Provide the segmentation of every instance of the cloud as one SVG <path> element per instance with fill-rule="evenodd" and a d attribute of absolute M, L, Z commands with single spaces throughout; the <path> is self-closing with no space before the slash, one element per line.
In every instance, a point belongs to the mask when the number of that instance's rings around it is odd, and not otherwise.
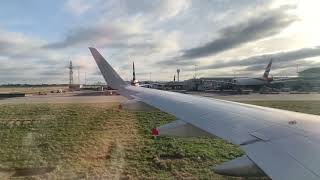
<path fill-rule="evenodd" d="M 297 17 L 288 13 L 288 10 L 292 10 L 293 6 L 283 6 L 279 8 L 267 11 L 261 13 L 257 16 L 246 21 L 221 29 L 218 33 L 218 37 L 212 41 L 198 47 L 187 49 L 182 51 L 182 55 L 177 57 L 177 59 L 194 59 L 214 55 L 240 46 L 247 43 L 252 42 L 272 36 L 277 34 L 294 22 L 299 19 Z"/>
<path fill-rule="evenodd" d="M 160 16 L 160 20 L 166 20 L 176 16 L 180 13 L 188 9 L 191 3 L 187 0 L 173 0 L 175 1 L 169 0 L 162 0 L 159 4 L 158 8 L 156 10 Z"/>
<path fill-rule="evenodd" d="M 83 67 L 81 73 L 87 72 L 87 79 L 98 79 L 102 81 L 101 75 L 96 74 L 97 68 L 87 47 L 94 46 L 103 54 L 125 79 L 131 79 L 131 66 L 134 59 L 140 79 L 149 79 L 148 71 L 152 72 L 155 80 L 172 79 L 172 75 L 178 67 L 182 69 L 184 78 L 192 77 L 195 63 L 199 69 L 218 69 L 214 71 L 202 71 L 198 73 L 206 77 L 212 73 L 225 75 L 233 68 L 246 73 L 252 73 L 259 69 L 264 69 L 268 59 L 272 55 L 279 54 L 279 60 L 285 56 L 280 56 L 282 50 L 288 59 L 297 58 L 301 59 L 279 62 L 275 59 L 274 67 L 282 68 L 293 63 L 298 63 L 312 66 L 310 58 L 317 57 L 317 48 L 306 48 L 290 56 L 290 50 L 305 47 L 312 47 L 318 45 L 310 43 L 303 30 L 296 28 L 300 23 L 294 23 L 299 19 L 291 13 L 295 7 L 280 7 L 271 1 L 251 0 L 241 0 L 237 1 L 227 0 L 198 1 L 194 0 L 142 0 L 138 1 L 126 0 L 95 0 L 91 1 L 79 0 L 68 0 L 63 2 L 55 1 L 43 7 L 44 14 L 35 10 L 28 18 L 32 19 L 33 24 L 24 29 L 19 26 L 7 26 L 3 21 L 0 30 L 0 62 L 7 65 L 0 67 L 3 71 L 1 81 L 12 79 L 32 79 L 36 82 L 46 81 L 51 82 L 67 82 L 68 71 L 65 67 L 71 59 L 75 65 Z M 49 28 L 43 28 L 43 20 L 50 20 Z M 21 11 L 13 11 L 17 19 L 24 19 L 24 15 L 16 15 Z M 62 10 L 69 12 L 56 14 L 57 10 Z M 208 63 L 213 59 L 222 61 L 213 61 L 208 67 Z M 315 37 L 311 42 L 317 42 Z M 8 31 L 1 31 L 4 27 Z M 165 59 L 169 61 L 160 61 Z M 2 8 L 6 8 L 5 4 Z"/>
<path fill-rule="evenodd" d="M 53 73 L 57 69 L 61 69 L 66 72 L 66 68 L 61 68 L 66 63 L 64 54 L 60 52 L 45 50 L 40 47 L 46 43 L 46 41 L 36 37 L 26 35 L 26 34 L 1 30 L 0 28 L 0 60 L 1 64 L 0 69 L 0 82 L 22 82 L 28 80 L 28 82 L 45 79 L 49 81 L 51 80 L 55 80 L 59 82 L 61 78 L 57 79 L 53 78 L 51 73 Z"/>
<path fill-rule="evenodd" d="M 102 48 L 106 48 L 106 47 L 115 49 L 134 48 L 138 49 L 155 48 L 157 42 L 150 42 L 155 34 L 163 29 L 156 30 L 151 27 L 165 20 L 168 20 L 176 16 L 187 9 L 190 4 L 190 0 L 178 0 L 174 1 L 168 0 L 158 0 L 152 1 L 144 0 L 137 2 L 129 0 L 121 0 L 119 1 L 112 0 L 108 1 L 99 1 L 91 4 L 99 4 L 100 12 L 102 8 L 104 13 L 99 13 L 99 17 L 96 21 L 85 26 L 82 25 L 73 27 L 67 32 L 62 40 L 49 43 L 43 46 L 44 49 L 57 49 L 93 46 Z M 80 0 L 69 0 L 66 4 L 76 11 L 84 12 L 82 9 L 89 10 L 91 5 L 87 4 Z M 160 45 L 163 42 L 159 42 Z M 82 8 L 83 6 L 87 8 Z"/>
<path fill-rule="evenodd" d="M 104 47 L 118 48 L 133 47 L 138 47 L 149 46 L 150 44 L 144 42 L 142 38 L 144 36 L 143 31 L 139 25 L 139 24 L 131 21 L 129 22 L 122 22 L 116 21 L 118 22 L 111 22 L 106 25 L 104 24 L 93 25 L 88 27 L 77 27 L 71 30 L 62 41 L 47 44 L 43 46 L 46 49 L 57 49 L 73 47 L 73 48 L 78 47 L 85 47 L 89 46 Z"/>
<path fill-rule="evenodd" d="M 105 3 L 105 10 L 108 14 L 110 13 L 129 17 L 136 16 L 143 16 L 147 19 L 154 21 L 158 21 L 158 20 L 162 21 L 169 20 L 177 16 L 188 9 L 191 4 L 191 0 L 152 0 L 154 1 L 146 0 L 135 1 L 129 0 L 110 0 Z"/>
<path fill-rule="evenodd" d="M 89 1 L 81 0 L 67 0 L 67 2 L 65 4 L 65 8 L 71 12 L 72 13 L 76 15 L 80 15 L 83 14 L 89 10 L 92 6 L 92 5 L 87 2 Z"/>
<path fill-rule="evenodd" d="M 44 42 L 40 40 L 39 39 L 26 36 L 21 33 L 10 32 L 6 31 L 0 29 L 0 51 L 1 55 L 5 55 L 5 56 L 9 55 L 13 55 L 18 54 L 27 50 L 35 47 Z"/>
<path fill-rule="evenodd" d="M 316 46 L 318 47 L 308 48 L 304 48 L 296 50 L 288 51 L 284 52 L 280 52 L 269 54 L 264 54 L 250 57 L 242 59 L 236 59 L 230 60 L 227 62 L 221 62 L 215 63 L 211 65 L 199 67 L 199 70 L 217 69 L 235 67 L 246 67 L 246 70 L 250 70 L 251 71 L 261 69 L 259 70 L 264 69 L 266 65 L 271 58 L 274 60 L 273 66 L 276 68 L 277 66 L 281 67 L 283 65 L 289 65 L 289 63 L 296 63 L 297 61 L 304 62 L 308 64 L 307 62 L 301 60 L 320 56 L 320 46 Z"/>
<path fill-rule="evenodd" d="M 28 62 L 33 61 L 37 61 L 38 63 L 42 63 L 41 60 L 46 62 L 44 63 L 51 63 L 52 61 L 56 61 L 62 59 L 62 55 L 57 52 L 51 51 L 46 50 L 41 48 L 47 42 L 39 38 L 31 36 L 28 36 L 22 33 L 12 32 L 7 31 L 3 30 L 0 29 L 0 56 L 6 57 L 8 59 L 19 62 L 25 61 L 27 60 Z"/>

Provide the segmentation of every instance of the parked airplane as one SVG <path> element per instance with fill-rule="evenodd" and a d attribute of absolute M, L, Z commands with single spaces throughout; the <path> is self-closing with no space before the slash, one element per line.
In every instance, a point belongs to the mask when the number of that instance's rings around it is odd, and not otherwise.
<path fill-rule="evenodd" d="M 233 160 L 224 163 L 214 168 L 216 172 L 224 175 L 239 176 L 267 176 L 273 179 L 284 180 L 320 179 L 320 158 L 319 154 L 320 148 L 320 116 L 306 114 L 240 103 L 195 96 L 184 94 L 140 87 L 128 85 L 109 64 L 95 48 L 89 48 L 102 74 L 108 85 L 115 89 L 118 89 L 119 93 L 131 99 L 135 102 L 142 102 L 160 109 L 177 117 L 177 120 L 152 130 L 153 133 L 162 136 L 216 136 L 239 146 L 246 154 Z"/>
<path fill-rule="evenodd" d="M 273 78 L 268 76 L 271 69 L 272 63 L 272 59 L 271 59 L 265 70 L 265 71 L 262 77 L 252 78 L 234 78 L 232 81 L 232 83 L 238 86 L 259 86 L 266 85 L 272 82 L 273 80 Z"/>
<path fill-rule="evenodd" d="M 131 82 L 132 87 L 133 86 L 136 86 L 148 88 L 156 88 L 156 90 L 158 86 L 159 88 L 160 84 L 158 83 L 153 83 L 147 82 L 149 83 L 144 82 L 140 82 L 136 79 L 135 66 L 134 61 L 133 64 L 133 78 Z"/>
<path fill-rule="evenodd" d="M 261 88 L 274 83 L 278 83 L 283 82 L 289 80 L 288 78 L 286 79 L 282 78 L 281 81 L 277 80 L 275 80 L 275 82 L 273 77 L 269 77 L 269 74 L 271 69 L 272 63 L 272 59 L 270 59 L 270 61 L 267 66 L 264 73 L 261 77 L 237 77 L 239 78 L 224 77 L 224 80 L 222 81 L 220 80 L 215 82 L 221 85 L 220 89 L 237 89 L 248 88 L 256 90 L 262 89 Z"/>
<path fill-rule="evenodd" d="M 136 78 L 135 71 L 135 66 L 133 61 L 133 78 L 131 82 L 131 85 L 135 86 L 139 86 L 139 82 Z"/>

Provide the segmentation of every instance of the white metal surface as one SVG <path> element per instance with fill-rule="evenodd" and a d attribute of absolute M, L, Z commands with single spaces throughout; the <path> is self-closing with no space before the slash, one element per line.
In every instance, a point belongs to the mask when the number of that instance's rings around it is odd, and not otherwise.
<path fill-rule="evenodd" d="M 244 155 L 235 159 L 224 163 L 218 166 L 214 169 L 216 173 L 232 176 L 237 176 L 256 177 L 265 176 L 264 172 L 258 167 L 256 165 L 253 161 L 249 159 L 247 155 Z"/>
<path fill-rule="evenodd" d="M 317 174 L 310 169 L 307 168 L 308 162 L 307 164 L 297 161 L 295 156 L 286 151 L 287 150 L 276 145 L 272 142 L 257 142 L 242 147 L 250 158 L 252 160 L 271 178 L 274 179 L 303 180 L 312 180 L 319 179 L 319 174 Z M 288 146 L 287 141 L 284 141 L 282 146 Z M 308 154 L 304 154 L 305 158 L 311 155 Z M 297 148 L 296 146 L 292 147 L 293 149 Z"/>

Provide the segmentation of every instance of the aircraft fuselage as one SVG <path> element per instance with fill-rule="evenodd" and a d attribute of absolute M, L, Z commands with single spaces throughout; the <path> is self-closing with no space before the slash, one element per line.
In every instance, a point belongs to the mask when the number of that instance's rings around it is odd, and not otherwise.
<path fill-rule="evenodd" d="M 265 85 L 269 83 L 270 82 L 266 79 L 262 78 L 237 78 L 233 80 L 233 83 L 238 86 L 254 86 Z"/>

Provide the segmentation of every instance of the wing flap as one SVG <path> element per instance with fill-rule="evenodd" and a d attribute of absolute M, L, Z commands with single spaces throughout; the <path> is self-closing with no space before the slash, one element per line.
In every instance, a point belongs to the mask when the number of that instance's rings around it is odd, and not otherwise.
<path fill-rule="evenodd" d="M 272 141 L 273 146 L 286 152 L 292 157 L 306 168 L 315 174 L 320 177 L 320 168 L 319 164 L 320 160 L 319 151 L 320 153 L 320 142 L 318 139 L 314 139 L 304 136 L 299 135 L 295 136 L 291 136 L 286 138 L 283 138 Z"/>
<path fill-rule="evenodd" d="M 289 127 L 285 126 L 274 125 L 269 127 L 261 129 L 257 131 L 251 132 L 250 134 L 262 140 L 267 141 L 286 137 L 296 135 L 301 135 L 305 134 L 300 129 L 300 131 L 294 128 Z"/>
<path fill-rule="evenodd" d="M 314 180 L 319 179 L 320 177 L 315 174 L 298 161 L 292 156 L 290 154 L 269 141 L 265 142 L 261 141 L 259 142 L 253 143 L 242 147 L 245 151 L 248 157 L 252 160 L 272 179 L 282 179 L 299 180 L 303 179 Z"/>

